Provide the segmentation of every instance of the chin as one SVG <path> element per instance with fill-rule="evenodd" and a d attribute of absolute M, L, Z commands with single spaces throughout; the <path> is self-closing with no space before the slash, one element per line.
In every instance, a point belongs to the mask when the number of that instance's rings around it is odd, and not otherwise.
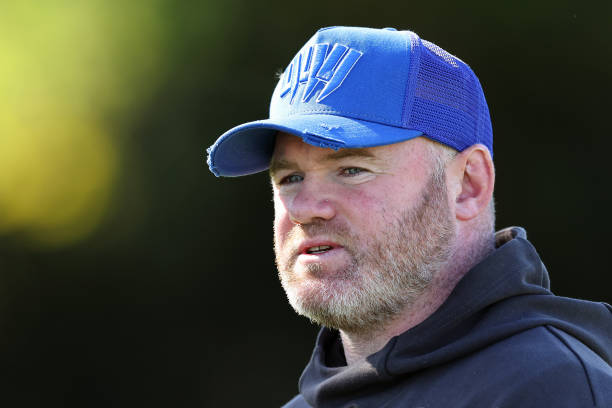
<path fill-rule="evenodd" d="M 341 309 L 350 310 L 353 302 L 359 298 L 359 289 L 355 283 L 341 279 L 336 279 L 312 278 L 288 281 L 283 280 L 282 284 L 290 304 L 297 313 L 306 317 L 316 323 L 335 328 L 335 326 L 332 322 L 336 320 L 335 315 L 339 313 L 342 314 Z"/>

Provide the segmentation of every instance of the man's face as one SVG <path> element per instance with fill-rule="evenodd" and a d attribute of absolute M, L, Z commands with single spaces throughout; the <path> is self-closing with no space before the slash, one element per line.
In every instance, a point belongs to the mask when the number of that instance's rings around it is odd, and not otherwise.
<path fill-rule="evenodd" d="M 380 327 L 410 306 L 429 284 L 437 271 L 448 259 L 455 232 L 454 221 L 449 209 L 443 169 L 436 169 L 425 139 L 419 138 L 397 144 L 363 149 L 342 149 L 337 151 L 308 145 L 295 136 L 279 132 L 271 165 L 271 176 L 274 193 L 275 212 L 274 235 L 276 258 L 280 279 L 291 304 L 297 312 L 323 325 L 351 332 L 358 332 Z"/>

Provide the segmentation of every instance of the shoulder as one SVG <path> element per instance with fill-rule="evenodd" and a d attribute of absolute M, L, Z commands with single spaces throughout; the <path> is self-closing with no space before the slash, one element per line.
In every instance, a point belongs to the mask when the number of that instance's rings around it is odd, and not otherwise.
<path fill-rule="evenodd" d="M 587 346 L 574 337 L 552 326 L 541 326 L 517 334 L 501 341 L 479 353 L 483 358 L 479 364 L 483 374 L 487 374 L 487 380 L 500 406 L 542 406 L 553 403 L 558 407 L 566 406 L 570 407 L 612 406 L 612 367 Z"/>
<path fill-rule="evenodd" d="M 301 395 L 297 395 L 292 399 L 280 408 L 311 408 L 311 407 L 304 399 Z"/>
<path fill-rule="evenodd" d="M 612 367 L 583 343 L 565 332 L 550 326 L 539 326 L 509 335 L 490 332 L 489 341 L 481 345 L 471 344 L 475 351 L 452 359 L 405 379 L 398 394 L 398 400 L 416 402 L 424 406 L 487 407 L 507 408 L 514 407 L 528 408 L 543 407 L 567 408 L 600 407 L 612 407 Z"/>
<path fill-rule="evenodd" d="M 565 358 L 567 365 L 571 365 L 573 376 L 575 380 L 580 380 L 586 382 L 586 386 L 590 392 L 592 397 L 594 406 L 612 406 L 612 367 L 602 358 L 581 341 L 569 334 L 556 328 L 547 326 L 548 331 L 557 338 L 560 348 L 565 350 Z M 563 386 L 570 387 L 573 383 L 567 383 Z M 557 378 L 561 375 L 557 373 Z"/>

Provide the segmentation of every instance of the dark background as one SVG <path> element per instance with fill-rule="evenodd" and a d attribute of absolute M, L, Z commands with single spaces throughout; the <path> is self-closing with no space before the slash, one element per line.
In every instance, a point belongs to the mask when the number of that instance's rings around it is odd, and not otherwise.
<path fill-rule="evenodd" d="M 224 131 L 243 122 L 265 118 L 277 71 L 284 68 L 303 43 L 320 27 L 331 25 L 356 25 L 410 29 L 466 61 L 477 73 L 485 90 L 493 123 L 497 188 L 497 226 L 523 225 L 550 271 L 553 291 L 559 295 L 611 302 L 608 231 L 612 229 L 610 175 L 610 96 L 612 88 L 612 2 L 576 1 L 306 2 L 230 0 L 224 3 L 164 1 L 142 3 L 143 10 L 156 6 L 164 26 L 156 41 L 162 44 L 163 73 L 149 84 L 149 92 L 126 115 L 110 114 L 104 119 L 119 153 L 119 168 L 103 218 L 90 234 L 61 244 L 46 245 L 32 238 L 27 227 L 7 229 L 0 237 L 0 397 L 16 407 L 112 407 L 279 406 L 297 392 L 297 380 L 310 354 L 317 328 L 291 311 L 278 282 L 273 262 L 271 193 L 266 174 L 234 179 L 217 179 L 206 170 L 204 150 Z M 139 23 L 137 11 L 127 22 L 138 30 Z M 129 65 L 129 52 L 122 56 Z"/>

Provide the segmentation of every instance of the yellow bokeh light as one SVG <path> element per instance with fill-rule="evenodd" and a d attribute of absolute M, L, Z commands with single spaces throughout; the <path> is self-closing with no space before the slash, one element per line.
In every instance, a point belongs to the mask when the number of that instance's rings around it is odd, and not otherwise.
<path fill-rule="evenodd" d="M 116 152 L 108 135 L 92 121 L 87 121 L 82 117 L 69 117 L 64 113 L 48 109 L 30 121 L 13 121 L 3 120 L 0 129 L 0 230 L 8 231 L 23 229 L 39 242 L 55 245 L 73 241 L 87 234 L 97 225 L 108 202 L 117 166 Z"/>
<path fill-rule="evenodd" d="M 163 27 L 161 13 L 155 1 L 120 3 L 101 1 L 76 2 L 75 1 L 5 2 L 0 3 L 0 129 L 0 233 L 23 233 L 36 243 L 54 246 L 70 244 L 82 238 L 95 229 L 107 209 L 120 168 L 116 129 L 108 118 L 125 118 L 146 98 L 154 87 L 162 65 L 160 37 Z"/>

